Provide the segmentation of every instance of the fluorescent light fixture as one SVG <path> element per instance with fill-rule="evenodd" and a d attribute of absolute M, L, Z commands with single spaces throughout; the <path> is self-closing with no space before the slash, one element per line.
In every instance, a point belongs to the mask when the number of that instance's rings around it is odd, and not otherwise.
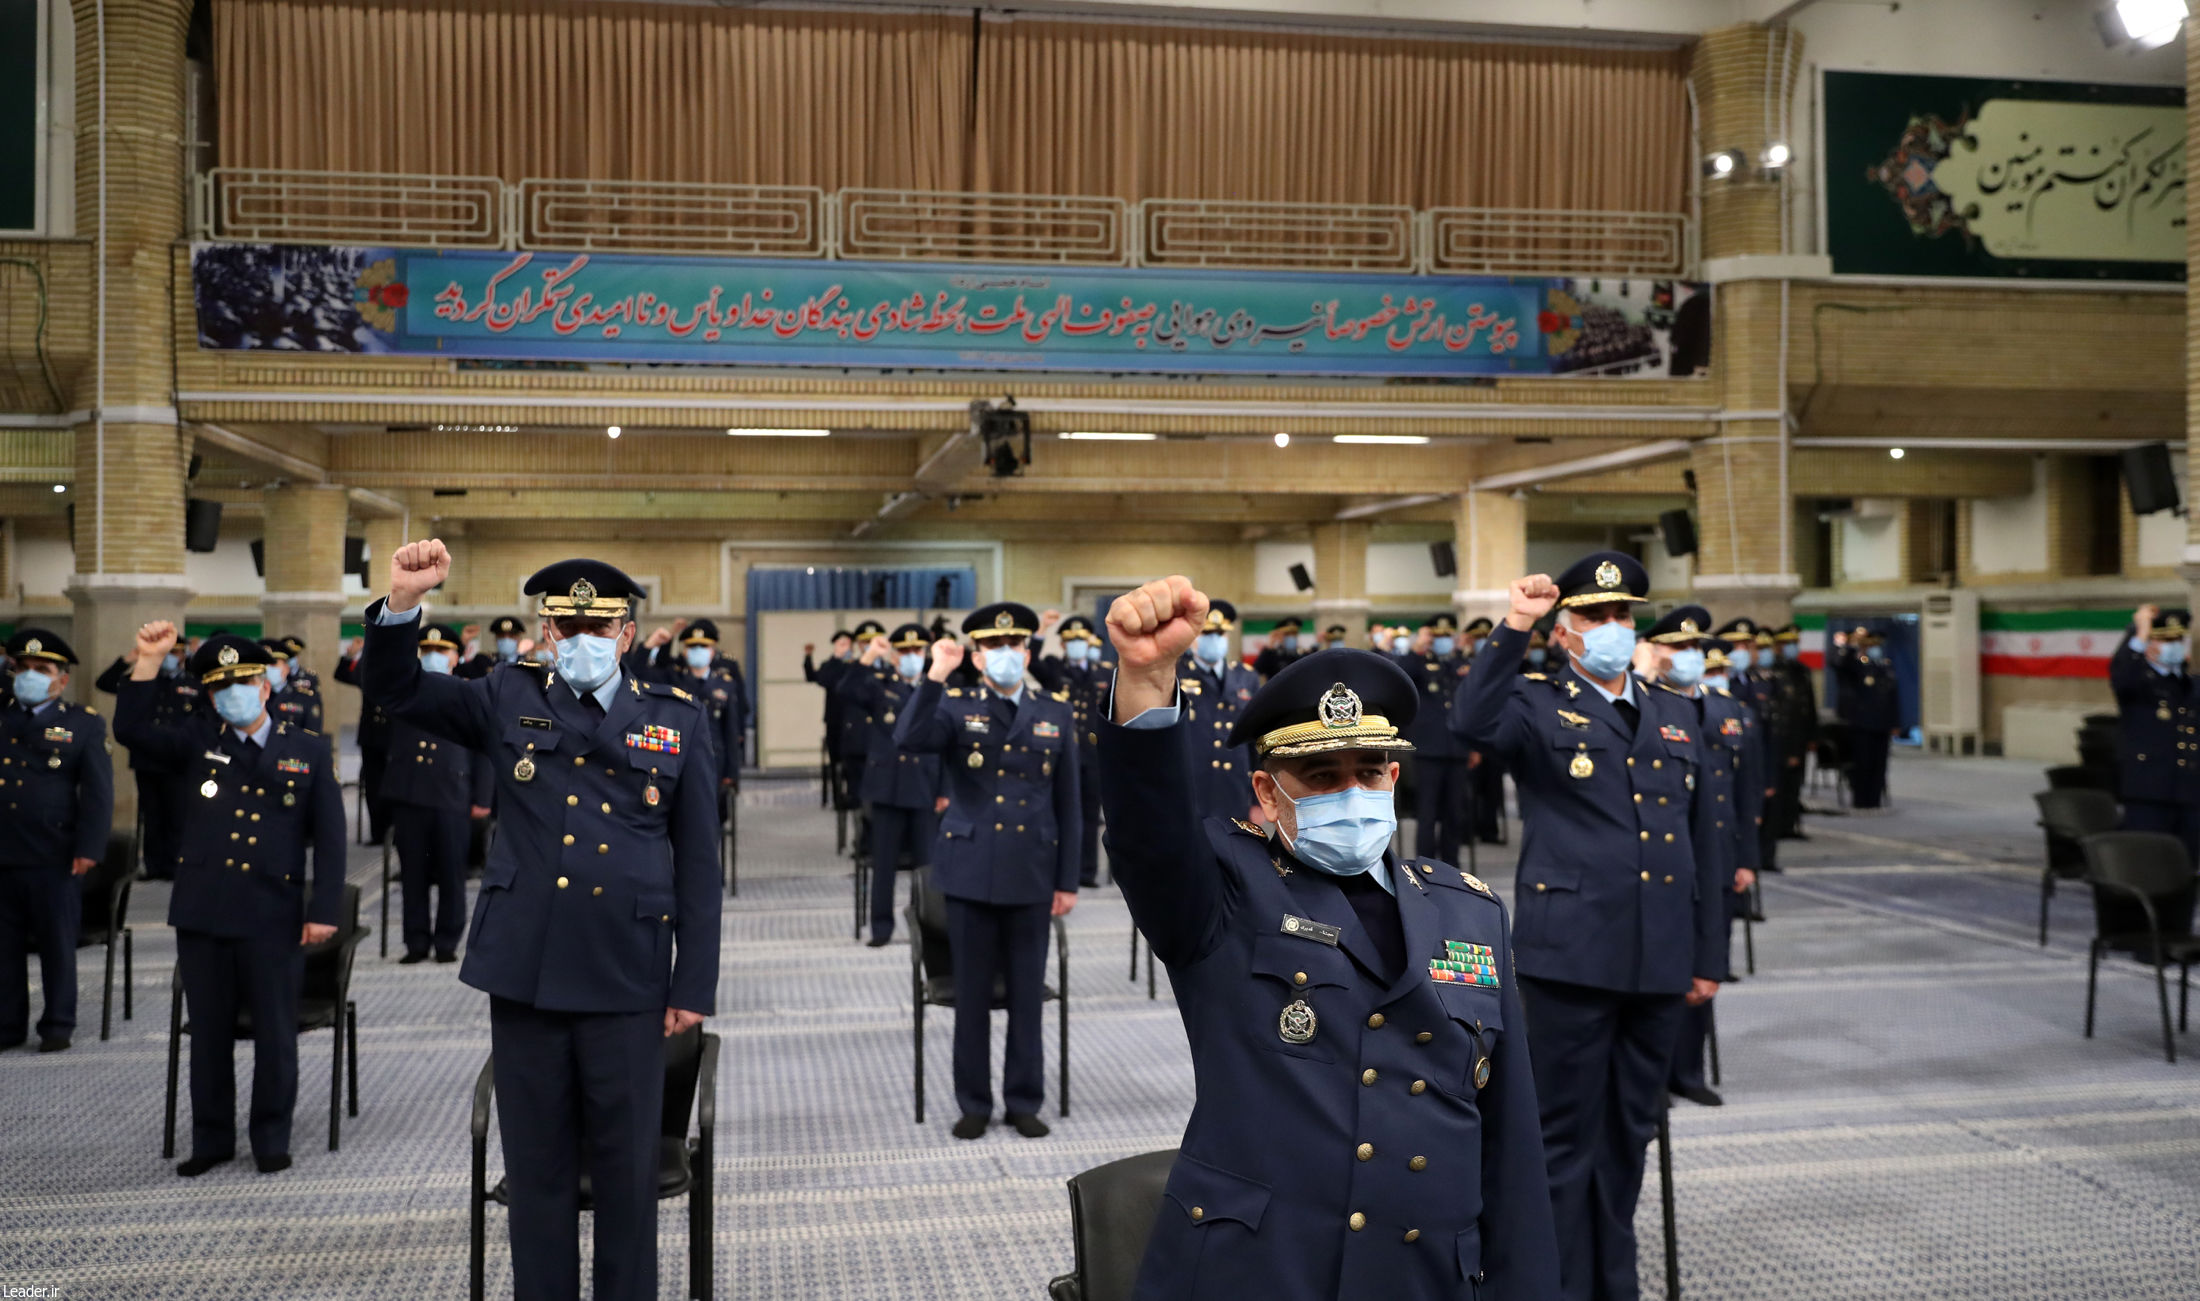
<path fill-rule="evenodd" d="M 1739 170 L 1745 160 L 1739 150 L 1729 149 L 1709 154 L 1702 161 L 1702 172 L 1705 177 L 1715 179 L 1724 179 L 1731 176 Z"/>
<path fill-rule="evenodd" d="M 613 425 L 606 428 L 606 433 L 609 438 L 615 440 L 621 437 L 623 431 L 621 426 Z"/>
<path fill-rule="evenodd" d="M 725 429 L 727 436 L 746 437 L 793 437 L 816 438 L 828 437 L 832 431 L 821 428 L 782 428 L 737 427 Z"/>
<path fill-rule="evenodd" d="M 59 494 L 67 492 L 64 484 L 57 483 L 53 485 L 53 492 Z"/>
<path fill-rule="evenodd" d="M 1905 454 L 1905 449 L 1901 447 L 1894 447 L 1889 449 L 1888 453 L 1891 459 L 1900 460 L 1904 458 Z"/>
<path fill-rule="evenodd" d="M 1274 436 L 1274 444 L 1279 448 L 1285 448 L 1289 446 L 1291 441 L 1291 435 L 1287 432 L 1277 432 Z"/>
<path fill-rule="evenodd" d="M 1780 142 L 1774 142 L 1767 146 L 1760 158 L 1761 166 L 1768 171 L 1776 171 L 1785 167 L 1792 160 L 1792 152 L 1787 144 Z"/>
<path fill-rule="evenodd" d="M 1066 431 L 1059 434 L 1059 439 L 1086 441 L 1153 441 L 1158 438 L 1158 434 L 1138 432 Z"/>
<path fill-rule="evenodd" d="M 1360 445 L 1422 445 L 1431 442 L 1429 436 L 1415 435 L 1365 434 L 1334 435 L 1332 441 L 1337 444 Z"/>
<path fill-rule="evenodd" d="M 2179 26 L 2190 12 L 2186 0 L 2116 0 L 2113 11 L 2117 24 L 2121 26 L 2124 35 L 2142 49 L 2152 49 L 2168 43 L 2176 37 Z"/>

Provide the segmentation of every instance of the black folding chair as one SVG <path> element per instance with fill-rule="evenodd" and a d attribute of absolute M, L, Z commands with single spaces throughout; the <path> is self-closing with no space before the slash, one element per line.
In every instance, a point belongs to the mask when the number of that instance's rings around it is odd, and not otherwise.
<path fill-rule="evenodd" d="M 2085 1037 L 2092 1038 L 2099 962 L 2106 953 L 2125 952 L 2154 967 L 2166 1058 L 2174 1065 L 2176 1059 L 2164 968 L 2174 962 L 2180 969 L 2178 1030 L 2184 1030 L 2189 996 L 2189 968 L 2200 959 L 2200 939 L 2192 935 L 2191 920 L 2195 894 L 2194 868 L 2179 838 L 2157 832 L 2113 831 L 2086 837 L 2081 843 L 2088 867 L 2085 878 L 2095 891 L 2097 932 L 2089 947 Z"/>
<path fill-rule="evenodd" d="M 110 1039 L 115 979 L 116 943 L 119 935 L 123 959 L 123 1015 L 126 1020 L 134 1018 L 134 959 L 132 934 L 127 922 L 128 903 L 136 870 L 137 840 L 130 832 L 111 831 L 105 857 L 79 880 L 82 896 L 77 948 L 104 946 L 105 952 L 100 1040 Z"/>
<path fill-rule="evenodd" d="M 2089 789 L 2113 792 L 2113 781 L 2111 775 L 2099 769 L 2080 764 L 2055 766 L 2045 769 L 2045 775 L 2052 790 L 2077 789 Z"/>
<path fill-rule="evenodd" d="M 925 1014 L 927 1006 L 955 1007 L 953 959 L 948 934 L 945 897 L 931 886 L 928 870 L 919 872 L 904 917 L 911 936 L 915 1122 L 922 1124 L 925 1118 Z M 1059 1115 L 1066 1117 L 1070 1112 L 1069 1023 L 1067 995 L 1069 968 L 1066 928 L 1060 917 L 1051 918 L 1057 958 L 1057 985 L 1042 987 L 1042 1001 L 1058 1002 L 1058 1077 Z M 992 1011 L 1007 1008 L 1005 982 L 997 974 L 992 995 Z"/>
<path fill-rule="evenodd" d="M 1172 1149 L 1123 1158 L 1082 1172 L 1067 1181 L 1072 1220 L 1074 1263 L 1072 1272 L 1049 1280 L 1048 1301 L 1130 1301 L 1145 1251 L 1177 1153 Z"/>
<path fill-rule="evenodd" d="M 712 1296 L 714 1280 L 713 1155 L 715 1127 L 715 1096 L 720 1037 L 695 1028 L 664 1040 L 664 1090 L 657 1168 L 658 1200 L 689 1196 L 689 1298 L 706 1301 Z M 485 1061 L 475 1083 L 471 1121 L 470 1295 L 473 1301 L 484 1301 L 486 1206 L 492 1202 L 509 1206 L 508 1181 L 502 1177 L 492 1186 L 487 1181 L 487 1138 L 494 1094 L 493 1059 Z M 579 1192 L 579 1209 L 592 1211 L 592 1185 L 583 1160 Z M 689 1137 L 689 1115 L 695 1115 L 697 1134 Z"/>
<path fill-rule="evenodd" d="M 1672 1165 L 1669 1123 L 1670 1101 L 1661 1113 L 1656 1130 L 1660 1184 L 1666 1291 L 1666 1301 L 1681 1301 L 1681 1289 L 1677 1250 L 1677 1220 Z"/>
<path fill-rule="evenodd" d="M 392 845 L 395 835 L 395 828 L 391 827 L 381 846 L 381 880 L 379 957 L 385 959 L 389 956 L 390 916 L 390 903 L 394 880 L 393 871 Z"/>
<path fill-rule="evenodd" d="M 1141 935 L 1134 921 L 1131 931 L 1130 942 L 1130 963 L 1128 979 L 1133 983 L 1137 982 L 1139 969 L 1139 952 Z M 1147 947 L 1146 964 L 1146 975 L 1149 999 L 1157 998 L 1153 956 L 1150 943 Z"/>
<path fill-rule="evenodd" d="M 2046 855 L 2041 880 L 2039 942 L 2043 947 L 2048 941 L 2049 905 L 2058 880 L 2083 880 L 2088 866 L 2081 843 L 2086 837 L 2117 829 L 2121 815 L 2114 797 L 2107 791 L 2090 787 L 2070 786 L 2037 793 L 2033 797 L 2040 811 L 2038 825 L 2044 830 Z"/>
<path fill-rule="evenodd" d="M 721 848 L 726 890 L 729 897 L 738 896 L 738 826 L 739 792 L 736 788 L 725 793 L 725 814 L 722 824 Z"/>
<path fill-rule="evenodd" d="M 357 1014 L 349 989 L 356 949 L 370 929 L 359 924 L 360 888 L 346 883 L 337 935 L 306 949 L 298 1017 L 299 1034 L 326 1028 L 332 1031 L 328 1150 L 339 1151 L 341 1120 L 346 1113 L 344 1087 L 348 1075 L 348 1115 L 358 1116 Z M 163 1157 L 174 1157 L 181 1036 L 197 1032 L 184 1018 L 184 994 L 179 974 L 172 983 Z M 255 1034 L 248 1006 L 240 1006 L 236 1023 L 229 1029 L 232 1040 L 251 1040 Z"/>

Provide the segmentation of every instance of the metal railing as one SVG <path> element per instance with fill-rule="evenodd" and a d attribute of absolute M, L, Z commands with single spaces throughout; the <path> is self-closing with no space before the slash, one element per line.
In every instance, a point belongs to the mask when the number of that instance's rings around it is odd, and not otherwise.
<path fill-rule="evenodd" d="M 1112 197 L 851 188 L 831 193 L 812 187 L 530 178 L 513 185 L 492 177 L 346 173 L 217 168 L 196 178 L 195 237 L 239 241 L 661 253 L 837 260 L 979 262 L 1457 275 L 1556 275 L 1686 278 L 1696 265 L 1694 223 L 1680 213 L 1358 205 L 1154 198 L 1135 203 Z"/>

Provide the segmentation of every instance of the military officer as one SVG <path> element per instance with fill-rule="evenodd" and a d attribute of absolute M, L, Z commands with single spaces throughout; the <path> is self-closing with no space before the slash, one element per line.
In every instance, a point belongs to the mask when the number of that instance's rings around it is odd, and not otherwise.
<path fill-rule="evenodd" d="M 488 760 L 401 718 L 390 724 L 390 741 L 394 760 L 382 782 L 384 795 L 392 804 L 396 849 L 400 861 L 405 966 L 426 961 L 432 948 L 437 963 L 453 963 L 465 923 L 465 877 L 472 822 L 489 818 L 494 784 Z M 454 675 L 462 645 L 459 633 L 446 624 L 429 624 L 419 630 L 418 656 L 424 674 Z M 430 895 L 434 904 L 431 926 Z"/>
<path fill-rule="evenodd" d="M 1293 615 L 1280 621 L 1270 630 L 1265 646 L 1255 657 L 1253 668 L 1263 683 L 1304 653 L 1301 649 L 1303 622 Z"/>
<path fill-rule="evenodd" d="M 1324 650 L 1342 647 L 1348 634 L 1348 628 L 1342 624 L 1331 624 L 1323 630 L 1317 649 Z"/>
<path fill-rule="evenodd" d="M 1504 765 L 1497 755 L 1483 750 L 1470 750 L 1467 757 L 1466 781 L 1469 797 L 1466 814 L 1472 825 L 1472 833 L 1481 844 L 1504 844 L 1501 816 L 1504 806 Z M 1492 620 L 1478 616 L 1460 631 L 1461 655 L 1471 669 L 1493 628 Z M 1448 702 L 1443 715 L 1448 720 L 1450 710 Z"/>
<path fill-rule="evenodd" d="M 750 710 L 748 689 L 739 662 L 719 654 L 720 636 L 716 623 L 706 617 L 688 622 L 676 635 L 669 629 L 654 630 L 644 651 L 640 673 L 645 681 L 662 681 L 678 685 L 704 702 L 711 720 L 710 741 L 719 762 L 721 818 L 724 822 L 724 802 L 738 787 L 738 776 L 745 762 L 746 735 Z"/>
<path fill-rule="evenodd" d="M 135 778 L 142 835 L 141 858 L 146 879 L 172 880 L 181 854 L 181 835 L 190 793 L 184 769 L 167 765 L 153 755 L 131 750 L 129 764 Z M 199 714 L 203 695 L 196 679 L 184 671 L 185 654 L 180 647 L 170 649 L 157 669 L 154 720 L 162 726 L 177 725 Z M 120 657 L 95 680 L 96 689 L 115 694 L 131 671 L 132 654 Z"/>
<path fill-rule="evenodd" d="M 1229 740 L 1243 711 L 1260 687 L 1260 677 L 1230 653 L 1229 638 L 1238 625 L 1235 606 L 1217 597 L 1210 601 L 1199 631 L 1176 673 L 1188 710 L 1185 722 L 1196 748 L 1204 751 L 1193 762 L 1194 804 L 1201 817 L 1255 817 L 1250 753 Z"/>
<path fill-rule="evenodd" d="M 1546 629 L 1539 626 L 1531 631 L 1519 671 L 1524 675 L 1546 671 L 1549 655 Z"/>
<path fill-rule="evenodd" d="M 960 1116 L 952 1132 L 963 1140 L 982 1137 L 991 1118 L 990 1011 L 996 981 L 1005 982 L 1009 1021 L 1001 1094 L 1008 1121 L 1023 1137 L 1042 1137 L 1050 1131 L 1038 1115 L 1045 1095 L 1039 1024 L 1050 917 L 1067 914 L 1077 902 L 1082 809 L 1073 717 L 1067 697 L 1045 697 L 1027 687 L 1028 643 L 1040 622 L 1025 605 L 1005 601 L 976 609 L 962 624 L 982 664 L 983 686 L 971 691 L 943 685 L 964 658 L 964 647 L 951 637 L 934 642 L 927 676 L 896 723 L 896 743 L 906 750 L 940 755 L 947 805 L 933 852 L 932 883 L 946 897 L 955 982 L 954 1077 Z"/>
<path fill-rule="evenodd" d="M 1080 847 L 1080 888 L 1098 886 L 1100 814 L 1095 766 L 1097 759 L 1097 729 L 1113 669 L 1103 658 L 1104 644 L 1084 615 L 1072 615 L 1062 622 L 1058 630 L 1062 653 L 1059 657 L 1043 656 L 1032 663 L 1033 676 L 1050 692 L 1067 693 L 1078 738 L 1082 832 Z"/>
<path fill-rule="evenodd" d="M 362 697 L 356 729 L 356 739 L 360 752 L 359 780 L 368 820 L 367 845 L 380 845 L 386 840 L 390 816 L 389 801 L 382 795 L 382 783 L 387 767 L 391 721 L 385 711 L 376 703 Z M 338 682 L 357 688 L 361 686 L 358 666 L 364 638 L 350 641 L 341 651 L 333 675 Z"/>
<path fill-rule="evenodd" d="M 256 1045 L 248 1140 L 260 1173 L 287 1170 L 297 1083 L 297 1009 L 303 975 L 303 948 L 334 937 L 341 915 L 345 869 L 345 831 L 340 780 L 326 739 L 273 716 L 267 671 L 274 659 L 262 644 L 229 633 L 209 636 L 187 665 L 210 695 L 215 713 L 173 723 L 156 721 L 157 667 L 176 641 L 175 625 L 159 620 L 140 628 L 130 676 L 118 694 L 116 736 L 134 750 L 156 752 L 195 779 L 168 921 L 176 931 L 177 966 L 191 1021 L 192 1156 L 177 1165 L 177 1174 L 190 1178 L 234 1158 L 235 1090 L 231 1028 L 248 1009 Z"/>
<path fill-rule="evenodd" d="M 1697 856 L 1691 830 L 1703 758 L 1694 711 L 1685 700 L 1636 680 L 1628 671 L 1636 643 L 1632 614 L 1648 592 L 1648 574 L 1631 555 L 1599 551 L 1581 559 L 1554 582 L 1540 573 L 1513 581 L 1508 612 L 1454 705 L 1453 729 L 1508 761 L 1522 805 L 1523 839 L 1517 871 L 1514 959 L 1526 1013 L 1560 1253 L 1563 1293 L 1567 1298 L 1629 1301 L 1639 1295 L 1633 1222 L 1647 1145 L 1665 1105 L 1665 1088 L 1685 1006 L 1711 999 L 1727 971 L 1724 910 L 1713 856 Z M 1550 642 L 1566 659 L 1553 673 L 1521 675 L 1513 672 L 1532 626 L 1556 609 Z"/>
<path fill-rule="evenodd" d="M 40 1052 L 65 1051 L 72 1043 L 77 1001 L 76 947 L 81 914 L 81 878 L 105 856 L 113 812 L 113 781 L 105 725 L 95 710 L 62 699 L 76 656 L 64 641 L 47 630 L 25 626 L 6 641 L 7 654 L 12 664 L 10 701 L 0 708 L 0 793 L 7 805 L 0 817 L 0 989 L 0 1049 L 25 1043 L 30 1029 L 26 960 L 34 949 L 39 957 L 44 1004 L 37 1027 Z"/>
<path fill-rule="evenodd" d="M 1846 634 L 1836 633 L 1833 670 L 1839 685 L 1836 710 L 1848 726 L 1851 755 L 1851 807 L 1858 811 L 1876 811 L 1882 808 L 1891 738 L 1901 725 L 1897 684 L 1882 638 L 1861 624 Z"/>
<path fill-rule="evenodd" d="M 906 623 L 896 628 L 891 637 L 877 637 L 865 646 L 854 670 L 842 675 L 838 689 L 847 697 L 849 707 L 871 721 L 861 793 L 869 826 L 872 871 L 869 947 L 882 947 L 892 939 L 896 873 L 904 862 L 917 870 L 928 866 L 937 830 L 936 799 L 941 792 L 939 754 L 906 749 L 895 742 L 896 725 L 921 684 L 931 639 L 922 624 Z"/>
<path fill-rule="evenodd" d="M 840 677 L 851 666 L 854 645 L 853 632 L 839 628 L 831 636 L 829 657 L 822 663 L 815 662 L 813 645 L 805 645 L 803 665 L 805 679 L 823 690 L 823 725 L 826 766 L 832 788 L 831 793 L 835 809 L 847 809 L 853 793 L 842 788 L 841 778 L 845 770 L 842 750 L 845 734 L 842 719 L 844 704 L 836 689 Z"/>
<path fill-rule="evenodd" d="M 2187 669 L 2192 621 L 2186 611 L 2146 605 L 2137 609 L 2127 639 L 2110 658 L 2110 682 L 2121 715 L 2118 762 L 2118 796 L 2123 808 L 2123 828 L 2172 834 L 2184 843 L 2192 861 L 2200 864 L 2200 758 L 2189 755 L 2200 723 L 2200 699 Z"/>
<path fill-rule="evenodd" d="M 488 626 L 488 634 L 491 640 L 490 650 L 479 650 L 453 671 L 462 677 L 480 677 L 500 666 L 518 663 L 522 657 L 521 644 L 525 639 L 525 625 L 515 616 L 503 615 L 494 617 Z"/>
<path fill-rule="evenodd" d="M 1718 626 L 1704 648 L 1719 647 L 1726 670 L 1726 690 L 1746 711 L 1760 750 L 1757 770 L 1762 781 L 1769 781 L 1779 762 L 1772 720 L 1779 685 L 1770 669 L 1760 658 L 1760 644 L 1768 657 L 1772 639 L 1770 631 L 1746 616 L 1732 619 Z M 1758 864 L 1771 870 L 1778 840 L 1766 818 L 1758 825 Z M 1770 791 L 1762 792 L 1768 809 Z"/>
<path fill-rule="evenodd" d="M 281 649 L 286 667 L 286 684 L 316 696 L 320 694 L 320 680 L 317 674 L 306 668 L 303 657 L 307 646 L 301 638 L 287 634 L 273 639 Z"/>
<path fill-rule="evenodd" d="M 1400 663 L 1414 684 L 1419 704 L 1407 733 L 1412 746 L 1414 777 L 1415 852 L 1418 856 L 1448 863 L 1457 861 L 1470 814 L 1469 747 L 1453 735 L 1448 725 L 1452 704 L 1471 667 L 1458 648 L 1458 625 L 1451 613 L 1440 613 L 1427 620 L 1414 636 L 1411 653 Z"/>
<path fill-rule="evenodd" d="M 291 675 L 294 663 L 287 638 L 262 638 L 261 644 L 271 658 L 265 675 L 271 689 L 270 709 L 277 721 L 289 724 L 294 729 L 320 734 L 322 729 L 323 706 L 314 686 L 297 680 Z"/>
<path fill-rule="evenodd" d="M 1779 839 L 1808 840 L 1801 827 L 1801 796 L 1805 759 L 1818 727 L 1817 696 L 1811 673 L 1801 658 L 1799 627 L 1791 623 L 1774 631 L 1775 651 L 1772 663 L 1766 666 L 1775 684 L 1773 717 L 1769 724 L 1771 746 L 1778 756 L 1776 792 L 1766 822 Z"/>
<path fill-rule="evenodd" d="M 1117 599 L 1107 621 L 1122 666 L 1100 746 L 1111 855 L 1133 917 L 1169 970 L 1191 1049 L 1198 1094 L 1152 1230 L 1134 1296 L 1199 1301 L 1504 1297 L 1540 1301 L 1557 1296 L 1557 1252 L 1504 908 L 1481 881 L 1449 864 L 1390 855 L 1397 754 L 1424 695 L 1390 657 L 1348 647 L 1298 661 L 1264 686 L 1241 714 L 1232 738 L 1256 756 L 1255 790 L 1272 829 L 1200 813 L 1189 794 L 1197 744 L 1186 745 L 1178 658 L 1204 625 L 1209 601 L 1181 577 L 1168 577 Z"/>
<path fill-rule="evenodd" d="M 1656 686 L 1687 701 L 1694 712 L 1702 763 L 1698 771 L 1693 838 L 1697 855 L 1712 858 L 1711 872 L 1721 884 L 1729 930 L 1754 883 L 1759 850 L 1758 829 L 1763 808 L 1761 742 L 1752 712 L 1726 690 L 1706 686 L 1710 664 L 1708 647 L 1717 645 L 1709 614 L 1702 606 L 1682 605 L 1662 616 L 1647 633 Z M 1688 1007 L 1668 1080 L 1669 1091 L 1701 1105 L 1718 1107 L 1724 1100 L 1705 1082 L 1704 1051 L 1711 1024 L 1711 1003 Z"/>
<path fill-rule="evenodd" d="M 515 1292 L 522 1301 L 579 1296 L 577 1201 L 584 1167 L 590 1178 L 595 1240 L 593 1295 L 603 1301 L 656 1297 L 657 1160 L 663 1085 L 662 1038 L 691 1031 L 714 1009 L 720 926 L 716 765 L 703 706 L 680 686 L 640 682 L 620 666 L 635 637 L 631 603 L 642 590 L 616 567 L 586 559 L 560 561 L 532 574 L 522 590 L 538 598 L 542 638 L 556 647 L 555 667 L 500 671 L 473 682 L 424 672 L 415 654 L 420 599 L 448 576 L 451 557 L 441 540 L 407 543 L 390 558 L 390 595 L 367 609 L 366 690 L 396 717 L 490 757 L 503 829 L 490 851 L 460 978 L 489 994 L 492 1053 L 510 1196 Z"/>

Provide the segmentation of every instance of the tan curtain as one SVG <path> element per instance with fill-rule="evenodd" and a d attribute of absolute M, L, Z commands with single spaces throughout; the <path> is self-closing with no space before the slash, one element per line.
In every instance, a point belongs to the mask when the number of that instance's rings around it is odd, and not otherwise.
<path fill-rule="evenodd" d="M 541 177 L 960 189 L 967 183 L 972 39 L 968 15 L 774 10 L 542 0 L 217 0 L 214 6 L 221 162 L 226 166 Z"/>
<path fill-rule="evenodd" d="M 1561 47 L 1017 18 L 983 24 L 979 40 L 974 187 L 997 191 L 1314 202 L 1681 211 L 1686 204 L 1686 51 Z"/>

